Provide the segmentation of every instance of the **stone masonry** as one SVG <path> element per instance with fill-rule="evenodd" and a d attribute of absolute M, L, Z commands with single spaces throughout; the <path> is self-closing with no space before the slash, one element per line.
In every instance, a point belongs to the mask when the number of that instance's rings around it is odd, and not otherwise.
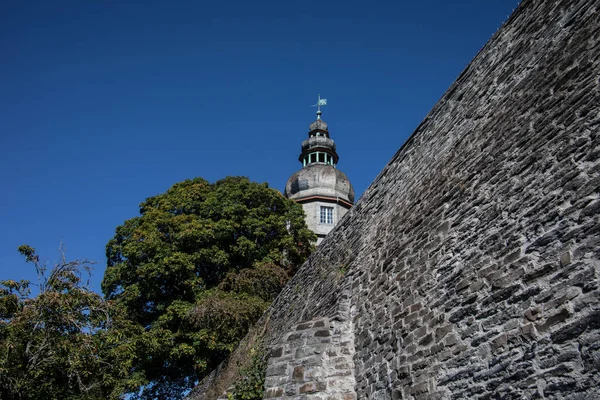
<path fill-rule="evenodd" d="M 264 318 L 270 321 L 266 338 L 271 350 L 265 396 L 272 399 L 501 399 L 544 398 L 589 399 L 600 397 L 600 3 L 588 0 L 525 0 L 464 71 L 360 199 L 284 289 Z"/>
<path fill-rule="evenodd" d="M 312 394 L 311 398 L 319 399 L 336 398 L 347 400 L 355 400 L 354 385 L 353 363 L 354 345 L 349 331 L 335 323 L 331 323 L 327 318 L 323 318 L 298 324 L 293 331 L 283 336 L 283 340 L 272 347 L 269 362 L 265 384 L 267 388 L 264 398 L 280 398 L 291 399 L 303 395 Z"/>

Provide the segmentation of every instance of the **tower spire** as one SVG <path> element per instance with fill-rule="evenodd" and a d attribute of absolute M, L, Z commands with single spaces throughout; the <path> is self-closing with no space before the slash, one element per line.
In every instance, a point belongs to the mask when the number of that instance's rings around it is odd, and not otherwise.
<path fill-rule="evenodd" d="M 318 236 L 317 245 L 329 233 L 334 226 L 354 204 L 354 190 L 346 175 L 336 168 L 339 158 L 336 149 L 335 142 L 331 139 L 327 123 L 321 119 L 321 107 L 327 105 L 327 100 L 318 95 L 317 103 L 313 105 L 317 110 L 317 119 L 311 123 L 309 127 L 308 138 L 302 142 L 300 154 L 298 160 L 302 164 L 302 168 L 293 174 L 287 181 L 284 196 L 301 204 L 306 216 L 307 226 Z"/>
<path fill-rule="evenodd" d="M 317 111 L 317 119 L 320 120 L 322 112 L 321 111 L 321 106 L 326 106 L 327 104 L 327 99 L 321 99 L 320 94 L 318 94 L 318 100 L 316 104 L 311 106 L 316 106 L 318 110 Z"/>

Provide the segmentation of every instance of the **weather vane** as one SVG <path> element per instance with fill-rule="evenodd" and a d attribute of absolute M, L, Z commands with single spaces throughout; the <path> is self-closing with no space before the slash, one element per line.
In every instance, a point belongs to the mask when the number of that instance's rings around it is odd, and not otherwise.
<path fill-rule="evenodd" d="M 311 106 L 315 106 L 318 108 L 317 115 L 317 119 L 320 119 L 321 113 L 321 106 L 326 106 L 327 104 L 327 99 L 321 99 L 320 95 L 319 93 L 317 104 Z"/>

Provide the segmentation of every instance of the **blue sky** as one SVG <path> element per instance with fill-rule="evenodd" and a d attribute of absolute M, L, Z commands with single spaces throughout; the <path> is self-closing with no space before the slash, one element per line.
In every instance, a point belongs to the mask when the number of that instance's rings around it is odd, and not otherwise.
<path fill-rule="evenodd" d="M 57 260 L 60 241 L 64 242 L 68 258 L 84 258 L 97 261 L 92 282 L 97 291 L 105 268 L 104 246 L 121 222 L 138 214 L 138 206 L 145 198 L 161 193 L 180 180 L 200 176 L 212 182 L 229 175 L 242 175 L 282 190 L 288 177 L 301 166 L 297 159 L 301 145 L 315 116 L 314 104 L 318 93 L 329 100 L 322 113 L 340 154 L 339 168 L 348 175 L 359 197 L 464 68 L 518 5 L 518 0 L 396 1 L 255 1 L 54 1 L 8 1 L 0 3 L 0 226 L 0 279 L 32 279 L 34 269 L 25 263 L 15 249 L 24 242 L 34 247 L 49 264 Z"/>

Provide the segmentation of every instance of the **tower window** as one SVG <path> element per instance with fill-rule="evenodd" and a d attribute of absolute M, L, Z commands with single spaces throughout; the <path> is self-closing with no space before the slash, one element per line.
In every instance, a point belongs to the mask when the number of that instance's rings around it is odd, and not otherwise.
<path fill-rule="evenodd" d="M 325 224 L 333 224 L 333 207 L 321 206 L 320 209 L 320 223 Z"/>
<path fill-rule="evenodd" d="M 323 153 L 318 153 L 318 162 L 325 162 L 325 154 Z"/>

